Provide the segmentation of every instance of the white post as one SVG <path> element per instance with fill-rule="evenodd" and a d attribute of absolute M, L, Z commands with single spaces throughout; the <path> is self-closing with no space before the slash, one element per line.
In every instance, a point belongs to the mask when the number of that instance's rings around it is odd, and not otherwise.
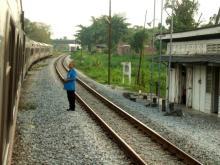
<path fill-rule="evenodd" d="M 124 76 L 127 75 L 129 79 L 129 84 L 131 84 L 131 62 L 123 62 L 121 63 L 123 66 L 122 70 L 123 68 L 122 79 L 122 83 L 124 83 Z"/>

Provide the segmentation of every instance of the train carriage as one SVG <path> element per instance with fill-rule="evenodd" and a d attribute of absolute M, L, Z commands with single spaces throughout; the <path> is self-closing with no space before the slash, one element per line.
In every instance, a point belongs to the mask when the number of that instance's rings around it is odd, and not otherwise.
<path fill-rule="evenodd" d="M 24 13 L 23 13 L 21 0 L 0 0 L 0 164 L 7 164 L 10 160 L 12 148 L 14 134 L 14 130 L 16 121 L 16 116 L 18 105 L 20 93 L 20 89 L 22 81 L 29 67 L 36 61 L 47 56 L 51 55 L 52 46 L 33 41 L 25 37 L 24 28 Z"/>

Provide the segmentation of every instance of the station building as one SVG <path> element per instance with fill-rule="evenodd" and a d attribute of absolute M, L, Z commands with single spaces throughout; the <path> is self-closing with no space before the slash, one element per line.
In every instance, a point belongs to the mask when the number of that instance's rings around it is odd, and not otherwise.
<path fill-rule="evenodd" d="M 169 90 L 169 101 L 175 103 L 179 104 L 183 104 L 187 107 L 207 113 L 214 113 L 220 115 L 220 26 L 212 26 L 214 27 L 196 29 L 196 30 L 174 33 L 173 32 L 172 37 L 171 62 L 170 79 Z M 167 53 L 162 56 L 162 62 L 169 62 L 170 46 L 170 42 L 171 34 L 163 34 L 161 37 L 163 42 L 167 42 Z M 168 94 L 168 87 L 166 92 Z"/>

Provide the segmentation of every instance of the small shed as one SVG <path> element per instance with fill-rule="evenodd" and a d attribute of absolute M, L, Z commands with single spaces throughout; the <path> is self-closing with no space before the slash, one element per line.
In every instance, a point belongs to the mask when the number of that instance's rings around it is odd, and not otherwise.
<path fill-rule="evenodd" d="M 74 52 L 80 49 L 81 49 L 81 45 L 77 44 L 68 44 L 69 48 L 69 49 L 70 52 Z"/>
<path fill-rule="evenodd" d="M 174 103 L 183 104 L 187 107 L 207 113 L 213 113 L 220 114 L 220 26 L 212 26 L 214 27 L 209 27 L 188 31 L 173 33 L 172 38 L 172 46 L 170 45 L 170 34 L 162 34 L 162 42 L 167 42 L 167 53 L 162 56 L 162 62 L 169 62 L 170 48 L 171 47 L 171 64 L 170 77 L 167 76 L 167 79 L 170 79 L 169 90 L 169 101 Z M 157 36 L 158 40 L 161 36 Z"/>
<path fill-rule="evenodd" d="M 131 50 L 131 46 L 128 44 L 119 44 L 117 48 L 117 54 L 120 55 L 128 55 L 132 52 L 130 52 Z"/>

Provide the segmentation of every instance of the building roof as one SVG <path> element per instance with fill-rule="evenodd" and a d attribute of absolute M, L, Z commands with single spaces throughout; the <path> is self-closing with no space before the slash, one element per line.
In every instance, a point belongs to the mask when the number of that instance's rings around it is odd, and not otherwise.
<path fill-rule="evenodd" d="M 180 63 L 207 63 L 220 64 L 220 55 L 199 55 L 189 56 L 179 55 L 181 56 L 177 55 L 179 56 L 171 56 L 171 62 Z M 163 55 L 161 59 L 162 61 L 167 62 L 169 61 L 169 56 L 165 55 Z"/>
<path fill-rule="evenodd" d="M 213 39 L 220 39 L 220 26 L 218 25 L 219 26 L 214 26 L 210 27 L 195 29 L 197 30 L 193 30 L 182 32 L 173 33 L 172 35 L 173 41 L 189 41 L 196 40 Z M 171 37 L 170 33 L 166 33 L 168 34 L 162 34 L 162 40 L 169 42 L 169 41 Z M 157 35 L 157 39 L 160 39 L 160 35 Z"/>

